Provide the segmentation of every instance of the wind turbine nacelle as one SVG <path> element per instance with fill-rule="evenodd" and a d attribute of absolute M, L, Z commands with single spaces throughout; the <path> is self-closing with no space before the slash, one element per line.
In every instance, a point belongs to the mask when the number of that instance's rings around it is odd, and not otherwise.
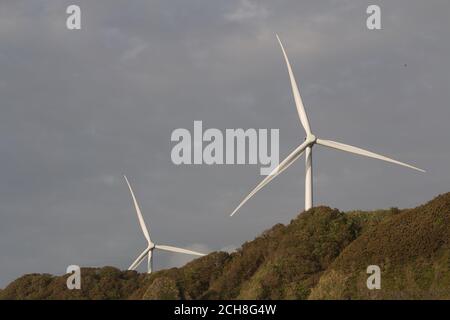
<path fill-rule="evenodd" d="M 313 134 L 308 134 L 305 139 L 306 143 L 307 141 L 309 145 L 312 145 L 316 143 L 317 137 Z"/>

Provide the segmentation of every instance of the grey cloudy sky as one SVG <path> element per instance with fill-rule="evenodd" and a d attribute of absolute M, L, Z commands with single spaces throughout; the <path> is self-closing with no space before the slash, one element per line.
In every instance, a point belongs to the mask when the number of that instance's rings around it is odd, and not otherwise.
<path fill-rule="evenodd" d="M 426 175 L 382 162 L 315 147 L 315 202 L 344 210 L 415 206 L 449 190 L 450 48 L 450 2 L 446 0 L 344 1 L 276 1 L 143 1 L 37 1 L 1 0 L 0 7 L 0 288 L 21 274 L 34 272 L 63 273 L 68 265 L 126 267 L 145 246 L 122 174 L 127 174 L 132 182 L 153 237 L 157 242 L 202 250 L 216 250 L 236 247 L 278 222 L 286 223 L 300 212 L 304 201 L 304 164 L 299 161 L 246 204 L 234 218 L 228 216 L 241 199 L 261 178 L 258 165 L 176 166 L 170 161 L 171 133 L 176 128 L 193 129 L 193 120 L 202 120 L 205 128 L 280 128 L 280 159 L 284 157 L 305 138 L 292 100 L 286 68 L 274 32 L 282 37 L 294 69 L 313 129 L 320 136 L 363 147 L 427 169 Z M 381 4 L 383 30 L 370 32 L 365 26 L 366 9 L 369 4 Z M 66 6 L 79 3 L 82 10 L 82 31 L 70 31 L 65 28 Z M 158 252 L 155 259 L 156 269 L 182 265 L 186 258 Z"/>

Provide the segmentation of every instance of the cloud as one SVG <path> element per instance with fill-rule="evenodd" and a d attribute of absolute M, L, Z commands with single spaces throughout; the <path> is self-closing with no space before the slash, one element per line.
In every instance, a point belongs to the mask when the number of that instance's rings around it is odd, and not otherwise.
<path fill-rule="evenodd" d="M 149 47 L 148 43 L 139 38 L 135 37 L 130 40 L 131 46 L 123 55 L 122 58 L 124 61 L 133 60 L 137 58 L 140 55 Z"/>
<path fill-rule="evenodd" d="M 233 8 L 233 11 L 225 14 L 225 19 L 232 22 L 243 22 L 247 20 L 258 19 L 262 19 L 268 17 L 269 13 L 266 7 L 255 1 L 249 0 L 240 0 L 235 8 Z"/>
<path fill-rule="evenodd" d="M 279 33 L 288 52 L 313 129 L 319 136 L 370 149 L 429 169 L 425 176 L 379 162 L 319 148 L 314 151 L 315 196 L 318 202 L 342 209 L 415 206 L 448 189 L 450 174 L 448 167 L 448 131 L 449 107 L 450 43 L 445 41 L 450 25 L 448 17 L 450 2 L 398 0 L 382 6 L 383 31 L 368 31 L 365 26 L 366 2 L 334 0 L 324 1 L 198 1 L 123 1 L 117 0 L 79 1 L 82 12 L 82 31 L 70 31 L 65 28 L 66 7 L 71 1 L 0 1 L 0 93 L 1 99 L 0 118 L 0 286 L 27 272 L 63 273 L 69 264 L 90 265 L 112 265 L 126 269 L 145 244 L 122 173 L 126 173 L 130 179 L 153 238 L 159 242 L 206 251 L 233 247 L 253 238 L 276 223 L 288 221 L 303 208 L 304 163 L 300 160 L 249 201 L 237 216 L 230 218 L 229 214 L 239 201 L 259 180 L 259 165 L 217 166 L 176 166 L 170 161 L 172 131 L 177 128 L 192 128 L 193 120 L 202 120 L 207 128 L 280 128 L 280 158 L 284 157 L 303 140 L 304 136 L 293 101 L 285 65 L 274 34 Z M 157 252 L 157 269 L 183 264 L 191 257 Z"/>

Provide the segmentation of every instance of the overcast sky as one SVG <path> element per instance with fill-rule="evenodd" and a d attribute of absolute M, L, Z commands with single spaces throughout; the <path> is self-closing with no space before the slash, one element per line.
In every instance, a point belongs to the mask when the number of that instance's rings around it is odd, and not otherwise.
<path fill-rule="evenodd" d="M 146 246 L 122 174 L 127 174 L 133 185 L 154 241 L 204 251 L 229 250 L 256 236 L 278 222 L 287 223 L 302 210 L 304 203 L 304 161 L 300 160 L 253 198 L 231 219 L 229 214 L 239 202 L 261 179 L 258 165 L 175 166 L 171 161 L 171 132 L 178 127 L 193 130 L 193 120 L 202 120 L 204 128 L 280 128 L 280 160 L 304 140 L 304 136 L 292 98 L 287 72 L 274 32 L 281 36 L 291 61 L 313 130 L 318 136 L 366 148 L 427 169 L 426 174 L 378 161 L 318 147 L 314 151 L 315 202 L 344 210 L 415 206 L 450 190 L 450 141 L 449 136 L 450 102 L 450 2 L 446 0 L 345 1 L 341 0 L 317 1 L 184 1 L 117 0 L 75 1 L 1 0 L 0 9 L 0 288 L 24 273 L 41 272 L 63 274 L 68 265 L 95 266 L 110 265 L 125 269 Z M 82 30 L 66 30 L 66 6 L 79 3 L 82 11 Z M 381 4 L 382 30 L 370 31 L 366 28 L 366 9 L 369 4 Z M 155 269 L 184 264 L 186 257 L 156 252 Z"/>

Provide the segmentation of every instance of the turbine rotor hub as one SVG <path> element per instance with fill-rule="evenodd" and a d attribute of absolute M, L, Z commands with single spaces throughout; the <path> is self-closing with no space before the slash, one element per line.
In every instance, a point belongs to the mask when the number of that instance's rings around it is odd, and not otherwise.
<path fill-rule="evenodd" d="M 305 138 L 305 142 L 306 140 L 310 146 L 316 143 L 317 138 L 314 134 L 310 134 Z"/>

